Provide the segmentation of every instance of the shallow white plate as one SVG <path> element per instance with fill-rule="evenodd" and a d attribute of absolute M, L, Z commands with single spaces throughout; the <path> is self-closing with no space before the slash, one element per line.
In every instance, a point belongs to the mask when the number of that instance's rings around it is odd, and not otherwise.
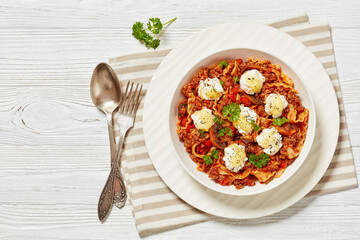
<path fill-rule="evenodd" d="M 295 203 L 307 194 L 316 184 L 324 174 L 332 158 L 337 142 L 339 130 L 339 111 L 335 92 L 327 73 L 317 59 L 307 48 L 290 36 L 278 30 L 264 25 L 244 23 L 231 23 L 218 25 L 202 31 L 187 39 L 171 51 L 158 68 L 148 89 L 145 101 L 144 114 L 144 134 L 149 154 L 158 173 L 175 194 L 191 205 L 205 212 L 215 215 L 229 218 L 242 219 L 259 217 L 271 214 L 284 209 Z M 315 140 L 308 156 L 298 171 L 284 183 L 277 187 L 261 194 L 246 196 L 232 196 L 214 191 L 201 185 L 189 175 L 179 162 L 173 149 L 168 128 L 169 121 L 168 110 L 175 91 L 186 70 L 190 69 L 201 60 L 217 52 L 237 48 L 258 50 L 275 56 L 296 72 L 307 85 L 314 101 L 316 112 L 317 126 L 315 136 Z"/>
<path fill-rule="evenodd" d="M 293 175 L 297 171 L 304 161 L 311 148 L 315 134 L 316 124 L 316 119 L 315 108 L 310 94 L 306 86 L 299 76 L 285 63 L 279 59 L 264 52 L 252 49 L 237 48 L 222 51 L 212 54 L 194 65 L 189 69 L 184 69 L 184 74 L 182 77 L 175 80 L 179 85 L 174 89 L 174 93 L 168 90 L 173 97 L 168 110 L 169 115 L 168 128 L 174 151 L 180 163 L 191 176 L 200 183 L 209 188 L 215 191 L 231 195 L 247 195 L 258 194 L 272 189 L 283 183 Z M 178 121 L 177 107 L 180 100 L 184 98 L 181 92 L 182 87 L 201 69 L 209 66 L 214 63 L 220 62 L 224 59 L 236 59 L 241 58 L 245 60 L 249 57 L 270 60 L 272 63 L 281 65 L 283 71 L 293 80 L 295 87 L 299 92 L 303 106 L 309 110 L 309 118 L 307 135 L 301 152 L 296 161 L 287 168 L 280 178 L 276 178 L 267 184 L 260 184 L 258 181 L 254 187 L 246 187 L 240 190 L 236 189 L 233 185 L 229 186 L 223 186 L 210 179 L 206 173 L 198 171 L 196 168 L 197 166 L 189 156 L 182 142 L 179 141 L 176 124 Z"/>

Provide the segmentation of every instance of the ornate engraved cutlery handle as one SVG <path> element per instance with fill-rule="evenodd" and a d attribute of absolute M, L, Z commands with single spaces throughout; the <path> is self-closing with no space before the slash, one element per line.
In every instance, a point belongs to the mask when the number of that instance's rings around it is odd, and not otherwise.
<path fill-rule="evenodd" d="M 112 167 L 106 183 L 103 189 L 99 199 L 98 206 L 98 216 L 100 221 L 104 221 L 110 212 L 111 209 L 113 205 L 114 197 L 114 181 L 116 174 L 116 170 L 118 167 L 115 161 L 113 165 L 112 163 Z"/>
<path fill-rule="evenodd" d="M 119 168 L 117 171 L 117 176 L 116 180 L 118 180 L 118 182 L 116 184 L 117 187 L 115 192 L 114 199 L 114 203 L 116 207 L 120 208 L 124 207 L 124 206 L 126 202 L 126 191 L 125 187 L 121 173 Z"/>
<path fill-rule="evenodd" d="M 124 191 L 125 185 L 124 187 L 123 179 L 121 175 L 120 169 L 118 169 L 116 175 L 115 173 L 114 182 L 114 203 L 116 207 L 121 208 L 125 205 L 126 199 L 126 197 L 124 200 L 124 195 L 126 195 L 126 192 Z M 110 113 L 106 115 L 107 117 L 108 126 L 109 138 L 110 145 L 111 163 L 112 164 L 114 163 L 116 151 L 115 150 L 115 145 L 116 145 L 114 136 L 113 123 L 113 115 L 114 114 Z M 120 168 L 120 163 L 119 166 Z"/>
<path fill-rule="evenodd" d="M 126 190 L 120 173 L 119 166 L 119 160 L 121 155 L 123 143 L 124 143 L 124 138 L 127 130 L 124 132 L 120 131 L 119 147 L 116 153 L 113 164 L 111 166 L 111 170 L 106 183 L 100 196 L 98 204 L 98 214 L 99 220 L 103 222 L 110 212 L 114 202 L 120 208 L 124 206 L 126 201 Z M 114 186 L 115 188 L 115 178 L 119 177 L 120 181 L 120 185 L 121 189 L 115 196 Z"/>

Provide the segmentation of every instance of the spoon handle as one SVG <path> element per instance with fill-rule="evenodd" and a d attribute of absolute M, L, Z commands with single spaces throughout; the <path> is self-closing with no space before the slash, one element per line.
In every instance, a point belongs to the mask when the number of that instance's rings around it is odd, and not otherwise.
<path fill-rule="evenodd" d="M 116 169 L 118 168 L 118 164 L 115 162 L 116 163 L 112 164 L 111 170 L 105 185 L 100 196 L 98 204 L 98 217 L 101 222 L 103 222 L 110 212 L 113 205 L 114 197 L 114 179 L 116 175 Z"/>
<path fill-rule="evenodd" d="M 112 113 L 108 113 L 107 115 L 106 113 L 107 121 L 109 136 L 110 147 L 111 161 L 113 162 L 115 155 L 115 142 L 113 126 L 112 115 Z"/>
<path fill-rule="evenodd" d="M 125 188 L 124 184 L 121 178 L 120 169 L 117 169 L 116 176 L 115 174 L 114 181 L 114 202 L 116 207 L 120 208 L 124 207 L 120 204 L 122 204 L 121 197 L 123 193 L 123 189 Z M 115 163 L 114 162 L 115 156 L 115 147 L 116 143 L 115 142 L 112 118 L 112 114 L 110 113 L 106 115 L 107 117 L 108 128 L 109 136 L 110 147 L 111 159 L 111 164 Z"/>

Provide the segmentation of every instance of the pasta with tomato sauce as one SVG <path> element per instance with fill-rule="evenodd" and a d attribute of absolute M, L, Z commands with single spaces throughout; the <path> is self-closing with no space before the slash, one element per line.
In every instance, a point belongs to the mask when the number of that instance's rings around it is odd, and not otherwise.
<path fill-rule="evenodd" d="M 213 180 L 222 185 L 234 185 L 238 190 L 247 186 L 255 186 L 257 181 L 263 184 L 280 177 L 288 166 L 294 162 L 300 153 L 307 133 L 309 111 L 301 104 L 301 100 L 292 80 L 282 71 L 280 66 L 265 60 L 249 58 L 243 61 L 242 59 L 226 60 L 201 69 L 182 87 L 181 92 L 184 97 L 178 104 L 178 114 L 177 131 L 179 139 L 183 143 L 190 157 L 197 164 L 197 170 L 204 172 Z"/>

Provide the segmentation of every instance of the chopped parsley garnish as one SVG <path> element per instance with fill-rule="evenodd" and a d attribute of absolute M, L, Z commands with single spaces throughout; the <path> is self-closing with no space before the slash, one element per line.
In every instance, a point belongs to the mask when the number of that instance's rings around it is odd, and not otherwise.
<path fill-rule="evenodd" d="M 228 66 L 228 62 L 227 64 L 226 60 L 221 61 L 218 65 L 218 66 L 223 67 L 223 66 L 227 67 Z"/>
<path fill-rule="evenodd" d="M 250 154 L 249 159 L 249 161 L 250 163 L 258 168 L 262 168 L 262 167 L 266 166 L 269 160 L 269 155 L 265 154 L 266 153 L 262 153 L 258 156 L 254 154 Z"/>
<path fill-rule="evenodd" d="M 208 165 L 209 165 L 213 163 L 213 159 L 218 159 L 218 157 L 219 151 L 215 149 L 211 151 L 211 156 L 207 155 L 203 155 L 203 160 L 207 166 Z"/>
<path fill-rule="evenodd" d="M 175 18 L 163 24 L 162 23 L 159 18 L 150 18 L 148 23 L 147 24 L 147 29 L 144 28 L 144 24 L 140 22 L 135 22 L 132 27 L 132 35 L 142 43 L 148 48 L 151 48 L 156 49 L 160 44 L 160 40 L 155 38 L 154 37 L 160 33 L 164 26 L 169 24 L 176 20 L 176 16 Z M 153 35 L 149 34 L 152 33 Z M 150 33 L 147 32 L 149 31 Z"/>
<path fill-rule="evenodd" d="M 227 105 L 222 109 L 222 113 L 226 118 L 229 114 L 229 121 L 233 122 L 238 120 L 240 118 L 240 114 L 241 110 L 238 104 L 234 103 Z"/>
<path fill-rule="evenodd" d="M 211 151 L 211 155 L 214 159 L 218 159 L 218 152 L 219 154 L 218 150 L 215 149 Z"/>
<path fill-rule="evenodd" d="M 280 126 L 287 122 L 288 122 L 290 121 L 286 118 L 284 117 L 280 118 L 277 118 L 273 119 L 273 124 L 276 126 Z"/>
<path fill-rule="evenodd" d="M 237 76 L 234 78 L 234 82 L 237 83 L 239 82 L 239 77 Z"/>
<path fill-rule="evenodd" d="M 222 128 L 219 132 L 219 136 L 224 136 L 225 134 L 229 136 L 230 138 L 233 134 L 232 129 L 229 127 L 225 127 L 227 128 Z"/>
<path fill-rule="evenodd" d="M 215 116 L 214 121 L 216 124 L 220 124 L 219 125 L 224 123 L 224 121 L 221 117 Z"/>
<path fill-rule="evenodd" d="M 255 133 L 256 132 L 260 130 L 262 128 L 258 125 L 257 124 L 254 128 Z"/>
<path fill-rule="evenodd" d="M 226 132 L 226 128 L 224 128 L 219 131 L 219 136 L 224 136 L 227 131 Z"/>
<path fill-rule="evenodd" d="M 209 165 L 213 163 L 213 158 L 212 160 L 211 156 L 205 155 L 203 156 L 203 160 L 207 166 L 208 165 Z"/>
<path fill-rule="evenodd" d="M 251 120 L 251 124 L 254 129 L 255 132 L 259 131 L 261 128 L 259 125 L 256 125 L 254 120 Z"/>
<path fill-rule="evenodd" d="M 220 84 L 223 86 L 224 85 L 224 81 L 220 80 Z"/>
<path fill-rule="evenodd" d="M 204 130 L 201 129 L 197 130 L 201 133 L 200 134 L 201 137 L 205 137 L 205 135 Z"/>

